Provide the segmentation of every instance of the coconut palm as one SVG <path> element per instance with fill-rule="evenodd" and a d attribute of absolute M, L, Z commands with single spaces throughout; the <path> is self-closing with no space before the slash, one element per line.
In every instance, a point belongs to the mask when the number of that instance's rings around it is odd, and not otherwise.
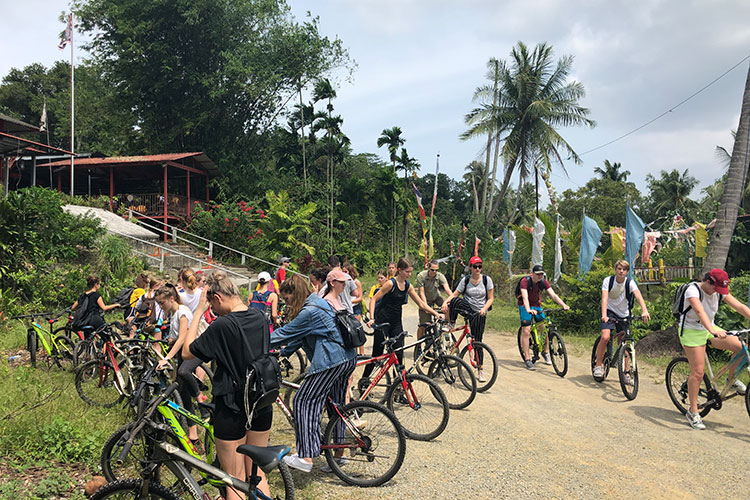
<path fill-rule="evenodd" d="M 652 209 L 652 216 L 656 217 L 663 216 L 674 210 L 683 215 L 687 215 L 695 208 L 696 204 L 690 197 L 690 194 L 698 183 L 698 180 L 690 175 L 687 168 L 681 175 L 676 169 L 669 171 L 662 170 L 658 179 L 651 175 L 647 175 L 646 180 L 649 186 Z"/>
<path fill-rule="evenodd" d="M 381 136 L 377 140 L 377 147 L 387 146 L 389 153 L 389 157 L 392 163 L 394 174 L 396 171 L 396 163 L 398 159 L 398 150 L 405 144 L 405 139 L 401 136 L 402 132 L 399 126 L 395 126 L 389 129 L 385 129 L 381 132 Z M 396 214 L 395 202 L 391 201 L 391 213 L 392 217 L 391 232 L 391 260 L 397 253 L 397 248 L 395 222 Z"/>
<path fill-rule="evenodd" d="M 608 160 L 605 159 L 603 168 L 599 167 L 594 168 L 594 173 L 599 175 L 603 179 L 609 179 L 616 182 L 625 182 L 631 173 L 629 170 L 621 171 L 622 165 L 618 162 L 612 163 Z"/>
<path fill-rule="evenodd" d="M 573 61 L 572 56 L 564 56 L 555 63 L 552 56 L 552 47 L 544 43 L 539 44 L 530 52 L 525 44 L 518 42 L 517 46 L 512 49 L 510 63 L 505 65 L 501 71 L 499 98 L 495 127 L 499 130 L 508 130 L 501 153 L 506 165 L 506 175 L 497 199 L 502 199 L 506 194 L 513 171 L 518 171 L 519 185 L 533 170 L 536 180 L 537 213 L 538 209 L 538 175 L 540 168 L 551 172 L 553 162 L 565 170 L 562 157 L 567 156 L 577 164 L 582 161 L 572 147 L 556 130 L 561 127 L 578 126 L 594 127 L 596 123 L 588 117 L 590 111 L 577 102 L 586 95 L 583 85 L 576 81 L 568 81 Z M 488 222 L 492 220 L 496 211 L 497 202 L 488 215 Z"/>
<path fill-rule="evenodd" d="M 334 216 L 333 212 L 334 208 L 334 184 L 333 145 L 334 132 L 332 128 L 328 126 L 326 135 L 328 143 L 327 166 L 328 200 L 328 236 L 330 253 L 333 253 L 333 222 Z M 332 99 L 336 97 L 336 92 L 329 80 L 327 78 L 316 81 L 313 91 L 313 102 L 317 103 L 322 100 L 328 100 L 327 105 L 328 125 L 332 126 L 335 122 L 332 116 L 333 108 Z"/>

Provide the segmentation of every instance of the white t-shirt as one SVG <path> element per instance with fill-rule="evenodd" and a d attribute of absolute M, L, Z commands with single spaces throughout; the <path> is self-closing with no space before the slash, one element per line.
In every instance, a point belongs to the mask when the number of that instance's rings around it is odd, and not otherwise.
<path fill-rule="evenodd" d="M 181 301 L 181 303 L 189 308 L 191 312 L 195 311 L 200 300 L 201 295 L 203 290 L 202 288 L 197 288 L 191 293 L 187 290 L 180 291 L 179 294 Z"/>
<path fill-rule="evenodd" d="M 181 304 L 176 312 L 172 316 L 170 322 L 169 339 L 177 339 L 179 335 L 180 318 L 185 317 L 187 318 L 188 328 L 193 317 L 192 311 L 185 305 Z"/>
<path fill-rule="evenodd" d="M 619 317 L 623 318 L 627 318 L 629 315 L 627 296 L 625 292 L 625 283 L 628 281 L 627 276 L 622 283 L 618 283 L 616 278 L 611 291 L 610 289 L 608 293 L 607 309 L 610 310 Z M 638 290 L 637 284 L 631 278 L 630 283 L 630 293 L 633 294 L 635 290 Z M 604 279 L 602 286 L 602 290 L 608 290 L 610 277 Z"/>
<path fill-rule="evenodd" d="M 713 326 L 714 318 L 718 310 L 720 294 L 716 292 L 710 295 L 702 290 L 703 297 L 701 301 L 704 310 Z M 684 328 L 700 330 L 706 330 L 700 321 L 695 311 L 691 308 L 684 316 Z M 689 305 L 688 299 L 692 297 L 700 299 L 699 284 L 688 286 L 684 296 L 685 300 L 683 308 Z"/>

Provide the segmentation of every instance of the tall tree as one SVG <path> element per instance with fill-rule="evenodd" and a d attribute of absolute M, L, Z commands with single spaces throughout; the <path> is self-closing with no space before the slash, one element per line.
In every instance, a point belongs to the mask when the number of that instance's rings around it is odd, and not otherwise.
<path fill-rule="evenodd" d="M 747 176 L 748 162 L 748 155 L 750 147 L 750 68 L 749 68 L 743 95 L 741 113 L 733 147 L 731 160 L 717 218 L 717 222 L 713 231 L 704 265 L 704 271 L 725 266 L 731 240 L 736 224 L 740 201 Z"/>
<path fill-rule="evenodd" d="M 484 184 L 486 180 L 483 176 L 486 170 L 483 163 L 477 161 L 473 161 L 467 165 L 463 171 L 467 172 L 463 175 L 463 179 L 471 186 L 472 190 L 474 213 L 480 213 L 480 198 L 479 194 L 482 189 L 482 184 Z"/>
<path fill-rule="evenodd" d="M 402 148 L 400 156 L 397 159 L 396 170 L 403 170 L 404 174 L 404 200 L 407 199 L 407 194 L 409 191 L 409 187 L 408 176 L 416 174 L 420 167 L 419 163 L 416 159 L 409 156 L 406 148 Z M 404 252 L 407 257 L 409 256 L 408 247 L 408 234 L 407 211 L 403 210 L 403 230 Z"/>
<path fill-rule="evenodd" d="M 599 175 L 603 179 L 608 179 L 617 182 L 625 182 L 631 173 L 629 170 L 621 171 L 622 165 L 618 162 L 612 163 L 608 160 L 605 159 L 603 166 L 594 168 L 594 173 Z"/>
<path fill-rule="evenodd" d="M 381 136 L 377 140 L 377 147 L 387 146 L 389 153 L 389 157 L 392 163 L 394 174 L 396 171 L 396 164 L 398 157 L 399 148 L 405 143 L 405 139 L 401 136 L 402 130 L 397 125 L 389 129 L 385 129 L 381 132 Z M 395 210 L 396 210 L 395 201 L 391 201 L 392 220 L 391 235 L 391 260 L 393 260 L 398 252 L 397 249 L 397 242 L 395 224 L 396 215 Z"/>
<path fill-rule="evenodd" d="M 564 170 L 563 155 L 569 156 L 576 164 L 581 161 L 577 154 L 558 132 L 556 128 L 574 126 L 595 127 L 595 122 L 588 118 L 589 110 L 578 103 L 586 95 L 583 85 L 576 81 L 568 81 L 573 61 L 572 56 L 564 56 L 555 63 L 552 54 L 552 47 L 544 43 L 538 44 L 531 52 L 523 42 L 518 42 L 517 46 L 512 49 L 510 63 L 505 65 L 502 72 L 496 128 L 509 130 L 502 149 L 502 155 L 506 165 L 506 179 L 510 179 L 514 170 L 519 171 L 519 186 L 532 170 L 535 174 L 538 212 L 538 173 L 541 168 L 551 173 L 553 161 Z M 504 182 L 497 199 L 503 199 L 508 185 Z M 495 216 L 497 203 L 488 215 L 488 223 Z"/>
<path fill-rule="evenodd" d="M 316 81 L 313 92 L 313 101 L 317 103 L 322 100 L 327 100 L 327 120 L 324 121 L 325 125 L 327 140 L 327 168 L 326 172 L 328 188 L 328 225 L 329 255 L 333 253 L 334 243 L 333 231 L 334 221 L 334 183 L 335 181 L 333 159 L 334 145 L 334 129 L 338 128 L 343 120 L 339 116 L 335 121 L 332 116 L 333 108 L 332 100 L 336 97 L 336 92 L 327 77 Z"/>
<path fill-rule="evenodd" d="M 661 170 L 659 179 L 650 174 L 645 177 L 648 185 L 651 211 L 650 216 L 654 218 L 662 217 L 672 213 L 677 212 L 684 216 L 694 216 L 693 211 L 697 205 L 690 196 L 698 182 L 696 178 L 692 177 L 687 168 L 682 174 L 674 168 L 670 171 Z"/>

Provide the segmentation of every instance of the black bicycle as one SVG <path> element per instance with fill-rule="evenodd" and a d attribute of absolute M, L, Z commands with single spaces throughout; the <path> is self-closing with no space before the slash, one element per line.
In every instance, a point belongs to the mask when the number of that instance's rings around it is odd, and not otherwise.
<path fill-rule="evenodd" d="M 612 319 L 616 326 L 620 327 L 620 331 L 611 333 L 602 362 L 603 374 L 600 378 L 594 374 L 596 353 L 601 340 L 601 336 L 597 338 L 593 346 L 591 356 L 591 368 L 593 379 L 600 383 L 605 380 L 612 366 L 617 366 L 619 381 L 623 393 L 628 400 L 634 400 L 637 396 L 639 384 L 638 370 L 636 361 L 635 340 L 631 335 L 630 324 L 634 321 L 641 321 L 641 316 L 621 319 Z M 617 338 L 617 348 L 613 355 L 613 338 Z"/>

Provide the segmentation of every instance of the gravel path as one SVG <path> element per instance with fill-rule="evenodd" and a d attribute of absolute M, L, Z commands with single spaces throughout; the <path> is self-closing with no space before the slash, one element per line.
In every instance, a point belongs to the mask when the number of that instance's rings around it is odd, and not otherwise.
<path fill-rule="evenodd" d="M 498 382 L 489 392 L 479 395 L 467 410 L 452 410 L 448 428 L 436 441 L 426 443 L 408 440 L 405 463 L 393 481 L 379 488 L 363 489 L 344 486 L 335 476 L 323 474 L 317 470 L 324 461 L 316 462 L 316 470 L 310 475 L 294 472 L 297 484 L 318 483 L 314 497 L 299 496 L 312 499 L 386 499 L 611 498 L 748 498 L 747 459 L 750 448 L 750 420 L 740 398 L 728 402 L 721 411 L 712 411 L 706 418 L 707 431 L 693 431 L 672 404 L 666 392 L 661 371 L 641 369 L 640 393 L 634 402 L 628 402 L 621 393 L 616 373 L 611 373 L 605 384 L 598 384 L 591 378 L 588 358 L 569 356 L 570 369 L 564 380 L 556 376 L 551 366 L 539 365 L 537 371 L 530 372 L 523 368 L 517 351 L 515 334 L 490 331 L 484 335 L 497 354 L 500 367 Z M 416 330 L 417 312 L 410 304 L 405 311 L 405 328 L 411 332 Z"/>

